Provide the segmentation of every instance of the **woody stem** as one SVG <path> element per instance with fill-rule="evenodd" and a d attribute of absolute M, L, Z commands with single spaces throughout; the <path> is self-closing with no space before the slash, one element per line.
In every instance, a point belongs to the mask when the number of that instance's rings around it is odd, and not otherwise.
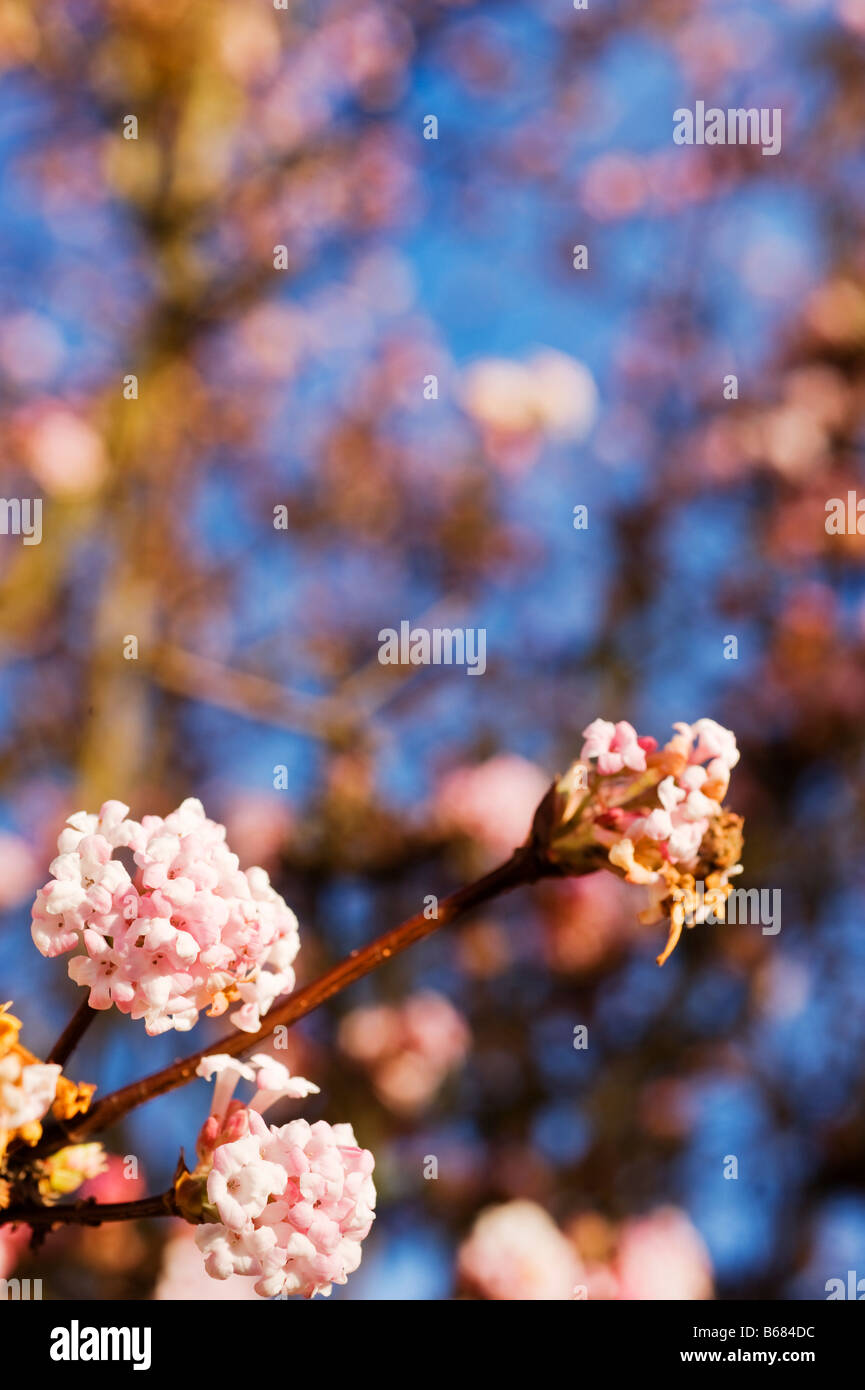
<path fill-rule="evenodd" d="M 125 1202 L 98 1205 L 93 1199 L 65 1205 L 47 1206 L 32 1204 L 21 1204 L 0 1210 L 0 1224 L 25 1224 L 34 1228 L 48 1228 L 58 1225 L 76 1225 L 95 1226 L 103 1223 L 143 1219 L 156 1216 L 178 1216 L 173 1189 L 161 1194 Z"/>
<path fill-rule="evenodd" d="M 63 1066 L 96 1016 L 96 1011 L 90 1007 L 86 999 L 80 1005 L 55 1043 L 45 1060 L 49 1063 L 56 1063 Z"/>

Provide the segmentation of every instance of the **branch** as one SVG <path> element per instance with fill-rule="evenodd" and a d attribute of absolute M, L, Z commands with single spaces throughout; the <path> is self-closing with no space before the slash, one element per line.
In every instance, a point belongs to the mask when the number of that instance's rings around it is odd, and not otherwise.
<path fill-rule="evenodd" d="M 7 1224 L 25 1224 L 33 1228 L 50 1228 L 56 1225 L 75 1225 L 96 1226 L 102 1223 L 142 1219 L 157 1216 L 178 1216 L 173 1189 L 158 1195 L 125 1202 L 99 1205 L 94 1199 L 58 1206 L 29 1205 L 23 1204 L 0 1210 L 0 1226 Z"/>
<path fill-rule="evenodd" d="M 47 1063 L 58 1063 L 63 1066 L 96 1016 L 97 1011 L 91 1008 L 86 998 L 75 1013 L 45 1059 Z"/>
<path fill-rule="evenodd" d="M 335 696 L 315 696 L 289 691 L 268 678 L 222 665 L 205 657 L 164 643 L 155 650 L 150 665 L 151 678 L 164 689 L 189 699 L 201 701 L 250 719 L 315 737 L 330 738 L 355 726 L 348 705 Z"/>
<path fill-rule="evenodd" d="M 509 860 L 482 878 L 439 901 L 437 918 L 428 918 L 420 912 L 346 958 L 317 979 L 289 997 L 281 1006 L 270 1010 L 256 1034 L 235 1031 L 166 1068 L 108 1095 L 75 1123 L 47 1125 L 42 1138 L 26 1157 L 37 1160 L 71 1143 L 78 1143 L 118 1121 L 136 1107 L 191 1081 L 202 1058 L 215 1053 L 237 1055 L 255 1046 L 280 1026 L 290 1026 L 395 955 L 466 914 L 475 907 L 517 887 L 557 873 L 530 844 L 518 849 Z"/>

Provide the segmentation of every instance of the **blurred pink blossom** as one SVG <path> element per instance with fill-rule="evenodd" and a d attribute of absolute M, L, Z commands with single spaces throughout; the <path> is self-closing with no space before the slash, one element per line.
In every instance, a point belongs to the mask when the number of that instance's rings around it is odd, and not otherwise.
<path fill-rule="evenodd" d="M 620 944 L 633 940 L 632 905 L 629 889 L 623 881 L 612 875 L 600 872 L 579 878 L 567 878 L 549 884 L 542 897 L 545 952 L 552 968 L 565 972 L 590 969 L 599 963 Z"/>
<path fill-rule="evenodd" d="M 509 359 L 487 358 L 473 363 L 465 372 L 462 395 L 465 410 L 480 428 L 491 460 L 508 471 L 520 471 L 535 461 L 541 442 L 545 439 L 579 442 L 586 438 L 594 426 L 598 410 L 598 393 L 593 376 L 584 364 L 565 354 L 552 349 L 542 349 L 523 364 Z"/>
<path fill-rule="evenodd" d="M 663 1207 L 637 1219 L 626 1221 L 621 1228 L 614 1266 L 618 1281 L 618 1299 L 623 1300 L 649 1300 L 690 1301 L 713 1298 L 713 1276 L 711 1262 L 704 1242 L 686 1215 L 675 1207 Z"/>
<path fill-rule="evenodd" d="M 294 820 L 291 809 L 278 793 L 271 794 L 243 791 L 233 796 L 225 807 L 223 813 L 229 841 L 241 862 L 273 866 L 293 830 Z"/>
<path fill-rule="evenodd" d="M 50 318 L 31 312 L 22 312 L 3 319 L 0 323 L 0 366 L 5 374 L 20 385 L 34 385 L 43 382 L 53 375 L 62 361 L 64 350 L 62 336 Z"/>
<path fill-rule="evenodd" d="M 36 481 L 48 492 L 61 497 L 90 495 L 99 489 L 107 473 L 108 461 L 101 437 L 89 422 L 65 405 L 49 401 L 26 409 L 16 422 L 20 431 L 25 459 Z"/>
<path fill-rule="evenodd" d="M 102 1172 L 86 1181 L 79 1190 L 78 1195 L 80 1199 L 92 1198 L 101 1204 L 121 1202 L 136 1200 L 145 1195 L 147 1186 L 145 1178 L 140 1172 L 140 1168 L 137 1158 L 132 1155 L 125 1157 L 115 1154 L 105 1153 L 106 1166 Z"/>
<path fill-rule="evenodd" d="M 838 17 L 844 25 L 858 35 L 865 37 L 865 0 L 838 0 L 837 7 Z"/>
<path fill-rule="evenodd" d="M 0 830 L 0 912 L 15 906 L 31 897 L 37 885 L 38 869 L 35 858 L 25 841 L 16 835 Z"/>
<path fill-rule="evenodd" d="M 598 156 L 589 166 L 583 179 L 582 200 L 588 213 L 599 220 L 633 216 L 641 208 L 646 196 L 646 178 L 642 160 L 631 154 L 619 151 L 611 151 Z"/>
<path fill-rule="evenodd" d="M 353 1010 L 342 1021 L 339 1034 L 340 1045 L 347 1054 L 369 1068 L 377 1092 L 384 1103 L 397 1112 L 411 1113 L 428 1102 L 446 1078 L 464 1059 L 470 1042 L 470 1034 L 465 1021 L 446 998 L 433 992 L 425 992 L 409 998 L 399 1006 L 372 1006 Z"/>
<path fill-rule="evenodd" d="M 458 767 L 444 776 L 435 793 L 434 817 L 443 830 L 461 832 L 497 854 L 507 854 L 526 841 L 534 812 L 548 788 L 550 779 L 537 765 L 517 755 L 505 753 L 498 755 L 479 765 Z"/>
<path fill-rule="evenodd" d="M 458 1253 L 458 1269 L 461 1279 L 482 1297 L 489 1300 L 563 1301 L 572 1299 L 584 1276 L 583 1266 L 574 1248 L 544 1209 L 531 1201 L 520 1199 L 502 1205 L 488 1208 L 477 1217 L 471 1232 Z"/>

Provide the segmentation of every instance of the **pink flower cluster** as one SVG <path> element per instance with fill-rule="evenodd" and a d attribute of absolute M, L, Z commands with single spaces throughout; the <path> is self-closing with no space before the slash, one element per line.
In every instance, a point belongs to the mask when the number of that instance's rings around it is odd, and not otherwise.
<path fill-rule="evenodd" d="M 42 1120 L 55 1100 L 58 1079 L 62 1069 L 59 1065 L 39 1062 L 28 1063 L 19 1051 L 11 1050 L 0 1058 L 0 1156 L 5 1148 L 6 1138 L 17 1131 L 25 1132 Z"/>
<path fill-rule="evenodd" d="M 202 1132 L 198 1150 L 203 1163 L 192 1178 L 206 1171 L 206 1194 L 211 1218 L 194 1233 L 209 1275 L 222 1280 L 238 1274 L 255 1277 L 255 1292 L 265 1297 L 330 1295 L 333 1283 L 343 1284 L 361 1261 L 361 1243 L 373 1225 L 376 1194 L 372 1178 L 374 1155 L 358 1146 L 351 1125 L 295 1120 L 280 1127 L 266 1124 L 261 1112 L 282 1096 L 298 1098 L 318 1089 L 302 1078 L 294 1078 L 273 1058 L 261 1055 L 248 1067 L 222 1055 L 205 1059 L 198 1071 L 203 1075 L 218 1074 L 213 1110 Z M 229 1093 L 239 1075 L 256 1075 L 258 1093 L 250 1108 L 230 1099 Z"/>
<path fill-rule="evenodd" d="M 351 1125 L 295 1120 L 281 1127 L 269 1126 L 256 1111 L 247 1111 L 248 1135 L 217 1147 L 207 1189 L 208 1197 L 217 1210 L 221 1221 L 199 1227 L 195 1236 L 209 1275 L 221 1279 L 237 1273 L 256 1277 L 255 1291 L 265 1297 L 294 1294 L 310 1298 L 317 1294 L 329 1295 L 333 1283 L 342 1284 L 361 1262 L 361 1243 L 372 1226 L 376 1194 L 371 1175 L 375 1163 L 372 1154 L 358 1146 Z"/>
<path fill-rule="evenodd" d="M 646 751 L 653 751 L 657 745 L 655 739 L 638 737 L 633 726 L 625 720 L 614 723 L 598 718 L 583 730 L 584 744 L 581 753 L 581 759 L 597 759 L 597 770 L 603 775 L 616 774 L 627 768 L 637 771 L 646 771 Z"/>
<path fill-rule="evenodd" d="M 254 1032 L 275 998 L 294 989 L 293 962 L 299 948 L 298 922 L 261 867 L 243 871 L 226 843 L 225 827 L 208 819 L 199 800 L 189 798 L 167 817 L 145 816 L 140 823 L 127 818 L 129 808 L 117 801 L 107 801 L 96 816 L 82 812 L 72 816 L 58 839 L 58 856 L 51 862 L 51 881 L 38 892 L 32 913 L 32 937 L 41 954 L 51 957 L 82 947 L 69 963 L 69 977 L 90 990 L 89 1003 L 95 1010 L 116 1007 L 136 1019 L 143 1018 L 148 1034 L 193 1028 L 203 1008 L 218 1016 L 239 999 L 231 1020 L 241 1030 Z M 133 861 L 127 868 L 118 851 Z"/>
<path fill-rule="evenodd" d="M 609 846 L 609 860 L 633 882 L 652 883 L 658 880 L 658 870 L 643 863 L 635 848 L 642 842 L 651 842 L 664 862 L 687 865 L 695 860 L 712 818 L 718 815 L 729 783 L 730 772 L 740 758 L 734 733 L 705 717 L 691 725 L 681 722 L 674 725 L 676 734 L 654 760 L 664 759 L 671 770 L 655 787 L 658 805 L 606 805 L 603 792 L 599 792 L 598 839 Z M 615 723 L 597 718 L 583 732 L 582 760 L 594 760 L 597 773 L 604 777 L 643 773 L 647 768 L 647 755 L 653 755 L 657 746 L 655 739 L 638 737 L 633 726 L 625 721 Z"/>

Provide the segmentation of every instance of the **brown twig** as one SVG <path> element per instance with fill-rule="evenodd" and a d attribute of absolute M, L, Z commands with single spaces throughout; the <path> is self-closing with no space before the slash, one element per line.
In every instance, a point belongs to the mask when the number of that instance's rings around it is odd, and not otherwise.
<path fill-rule="evenodd" d="M 92 1009 L 85 998 L 73 1016 L 45 1059 L 47 1063 L 58 1063 L 63 1066 L 96 1016 L 96 1010 Z"/>
<path fill-rule="evenodd" d="M 74 1123 L 48 1125 L 39 1144 L 29 1151 L 29 1159 L 39 1159 L 70 1143 L 78 1143 L 121 1119 L 139 1105 L 191 1081 L 202 1058 L 215 1053 L 235 1055 L 249 1050 L 280 1026 L 290 1026 L 397 953 L 460 917 L 477 906 L 515 888 L 556 872 L 530 844 L 517 850 L 509 860 L 485 876 L 440 901 L 436 918 L 418 913 L 349 956 L 269 1012 L 255 1035 L 236 1030 L 197 1052 L 109 1095 Z"/>

